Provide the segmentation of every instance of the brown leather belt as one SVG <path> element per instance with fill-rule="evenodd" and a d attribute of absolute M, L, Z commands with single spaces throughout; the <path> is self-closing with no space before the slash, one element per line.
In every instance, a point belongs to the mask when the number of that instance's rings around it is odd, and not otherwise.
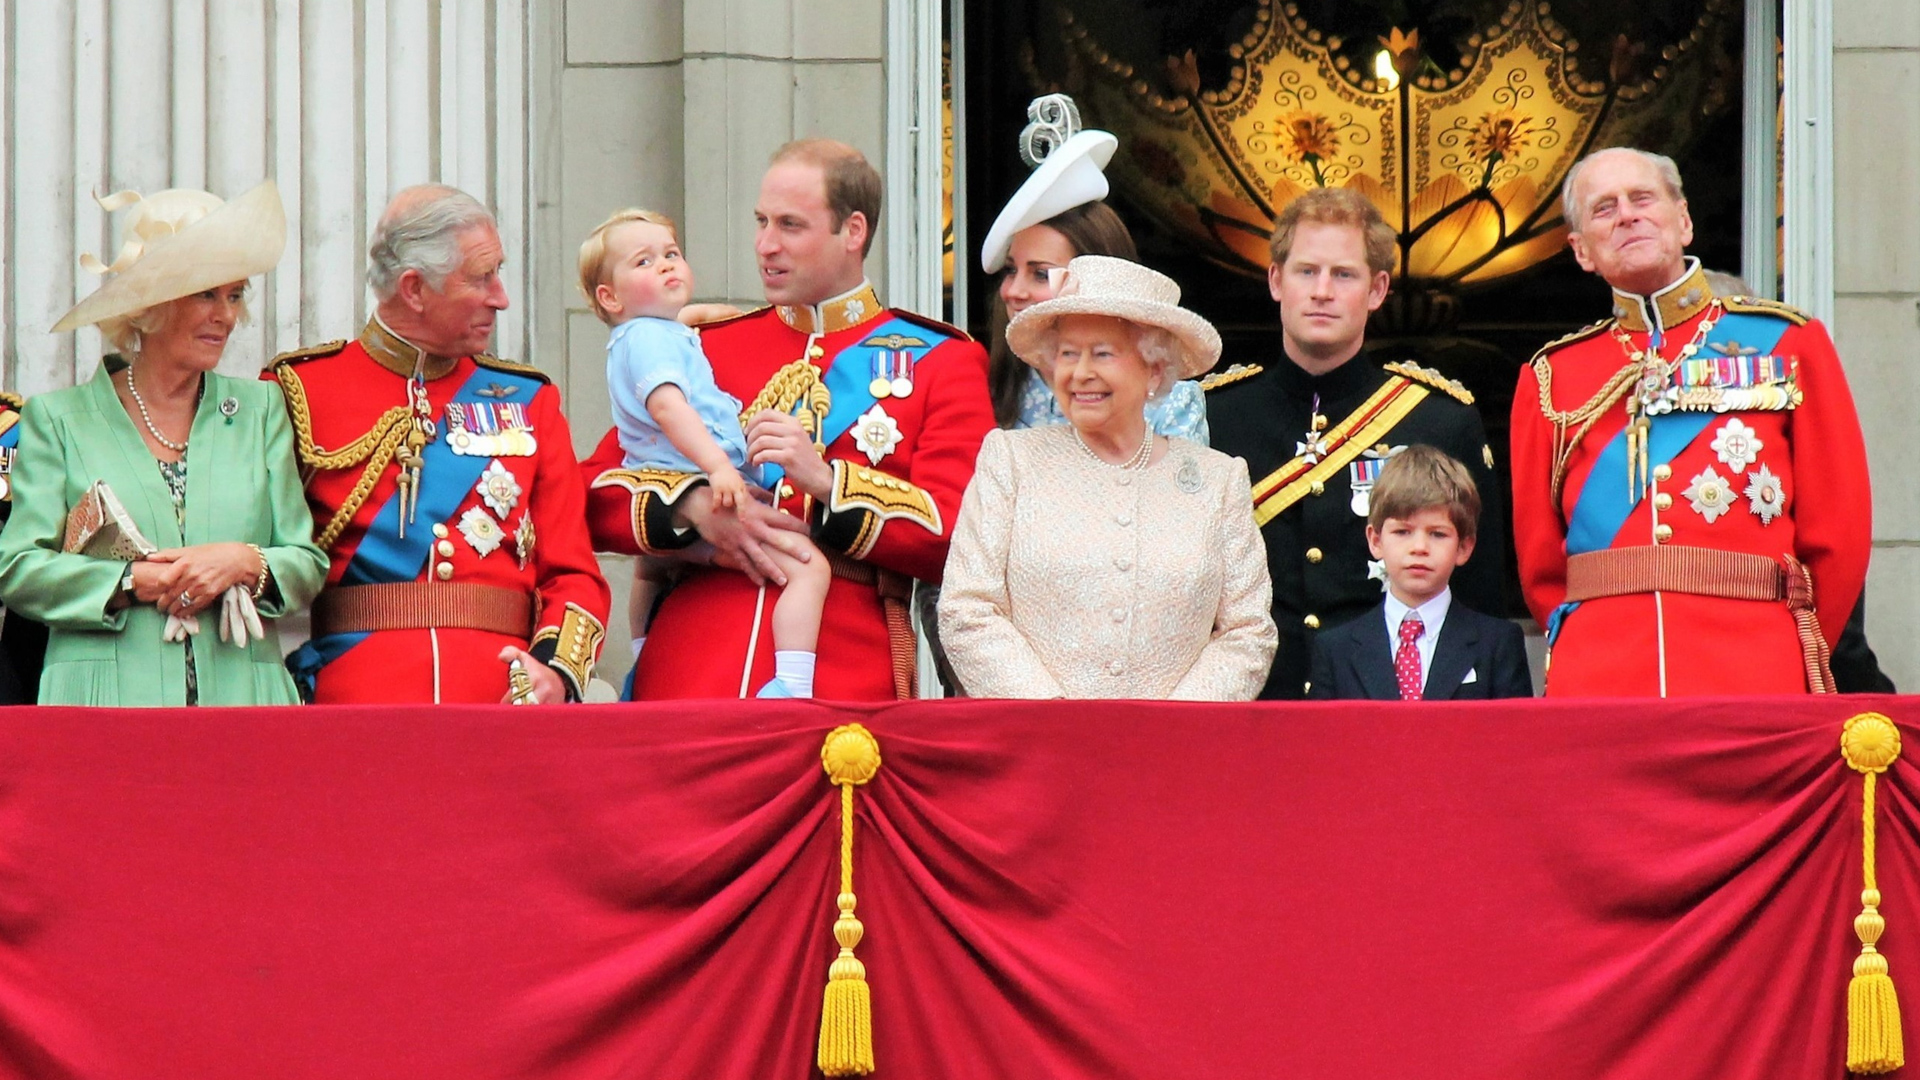
<path fill-rule="evenodd" d="M 1567 602 L 1574 602 L 1630 594 L 1667 591 L 1743 600 L 1770 601 L 1786 599 L 1786 570 L 1778 561 L 1762 556 L 1687 546 L 1641 546 L 1603 550 L 1569 556 L 1567 567 Z"/>
<path fill-rule="evenodd" d="M 522 591 L 472 583 L 404 583 L 331 587 L 323 590 L 311 608 L 312 635 L 391 630 L 440 628 L 490 631 L 526 640 L 532 634 L 534 614 L 532 596 Z"/>
<path fill-rule="evenodd" d="M 1829 646 L 1817 622 L 1811 577 L 1804 565 L 1790 555 L 1779 561 L 1763 556 L 1678 545 L 1615 548 L 1569 556 L 1566 600 L 1570 603 L 1607 597 L 1665 591 L 1739 600 L 1785 601 L 1796 622 L 1810 692 L 1833 693 Z"/>

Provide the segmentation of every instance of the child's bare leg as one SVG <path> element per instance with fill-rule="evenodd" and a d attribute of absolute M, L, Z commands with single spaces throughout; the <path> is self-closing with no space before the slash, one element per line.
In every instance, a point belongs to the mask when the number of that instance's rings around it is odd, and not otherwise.
<path fill-rule="evenodd" d="M 825 555 L 815 548 L 810 550 L 811 558 L 804 562 L 773 548 L 767 548 L 777 566 L 787 579 L 774 606 L 772 617 L 776 672 L 777 696 L 813 697 L 813 679 L 823 607 L 831 579 L 831 569 Z"/>
<path fill-rule="evenodd" d="M 629 624 L 633 656 L 637 659 L 647 635 L 653 610 L 663 592 L 671 582 L 672 573 L 670 563 L 666 560 L 641 555 L 636 560 L 634 577 L 629 596 Z"/>

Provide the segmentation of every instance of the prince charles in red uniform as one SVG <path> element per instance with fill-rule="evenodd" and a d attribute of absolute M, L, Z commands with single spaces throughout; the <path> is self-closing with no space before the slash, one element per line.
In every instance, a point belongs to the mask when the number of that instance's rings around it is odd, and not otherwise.
<path fill-rule="evenodd" d="M 289 659 L 297 680 L 316 702 L 499 702 L 509 697 L 511 663 L 531 677 L 514 699 L 547 702 L 583 699 L 603 635 L 610 596 L 588 542 L 576 459 L 557 393 L 539 370 L 484 355 L 497 311 L 508 305 L 498 272 L 503 252 L 491 217 L 476 200 L 451 188 L 425 186 L 403 190 L 383 216 L 372 245 L 370 277 L 379 305 L 359 338 L 284 355 L 268 371 L 285 391 L 320 546 L 331 556 L 327 584 L 312 608 L 313 639 Z"/>
<path fill-rule="evenodd" d="M 589 485 L 589 516 L 596 548 L 626 553 L 669 554 L 703 537 L 712 542 L 721 566 L 694 568 L 660 605 L 633 678 L 634 699 L 748 696 L 773 674 L 770 565 L 755 561 L 760 545 L 787 545 L 796 530 L 807 530 L 834 567 L 819 639 L 814 693 L 823 699 L 878 700 L 912 695 L 913 638 L 906 602 L 912 579 L 939 581 L 952 527 L 981 442 L 993 423 L 982 349 L 954 327 L 881 306 L 863 268 L 879 213 L 880 178 L 856 149 L 825 140 L 802 140 L 776 152 L 756 204 L 758 263 L 769 308 L 702 328 L 700 340 L 720 387 L 746 404 L 751 478 L 777 494 L 778 510 L 755 503 L 733 511 L 714 507 L 700 475 L 621 469 L 621 450 L 611 433 L 584 467 Z"/>
<path fill-rule="evenodd" d="M 1696 261 L 1683 255 L 1693 233 L 1676 168 L 1669 159 L 1624 148 L 1592 154 L 1569 174 L 1565 204 L 1576 259 L 1614 287 L 1614 317 L 1546 347 L 1522 373 L 1513 406 L 1514 529 L 1524 595 L 1550 640 L 1546 692 L 1552 696 L 1800 693 L 1832 690 L 1827 657 L 1863 587 L 1871 537 L 1870 493 L 1864 445 L 1847 383 L 1825 328 L 1792 308 L 1767 301 L 1715 295 Z"/>

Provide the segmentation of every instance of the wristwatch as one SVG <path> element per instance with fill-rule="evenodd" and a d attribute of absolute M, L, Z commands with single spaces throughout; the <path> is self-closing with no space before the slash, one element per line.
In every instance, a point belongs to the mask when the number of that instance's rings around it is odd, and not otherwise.
<path fill-rule="evenodd" d="M 134 577 L 134 566 L 133 562 L 128 562 L 119 583 L 119 591 L 132 599 L 135 590 Z"/>

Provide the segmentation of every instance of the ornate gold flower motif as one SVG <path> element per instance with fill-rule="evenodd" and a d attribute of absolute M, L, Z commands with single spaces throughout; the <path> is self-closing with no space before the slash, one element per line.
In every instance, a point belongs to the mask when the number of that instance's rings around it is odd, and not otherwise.
<path fill-rule="evenodd" d="M 1532 119 L 1512 109 L 1501 109 L 1482 115 L 1468 141 L 1467 152 L 1472 159 L 1485 162 L 1509 158 L 1529 144 L 1534 134 Z"/>
<path fill-rule="evenodd" d="M 1340 141 L 1336 129 L 1325 116 L 1303 110 L 1297 110 L 1279 118 L 1279 132 L 1283 144 L 1282 151 L 1296 161 L 1309 164 L 1328 159 L 1338 152 Z"/>

